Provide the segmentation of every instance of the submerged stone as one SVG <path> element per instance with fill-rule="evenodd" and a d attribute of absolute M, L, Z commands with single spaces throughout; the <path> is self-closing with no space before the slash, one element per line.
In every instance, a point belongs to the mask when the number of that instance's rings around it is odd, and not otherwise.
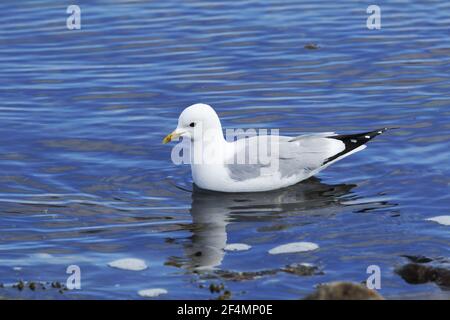
<path fill-rule="evenodd" d="M 290 243 L 278 246 L 270 250 L 269 249 L 269 254 L 273 254 L 273 255 L 277 254 L 294 253 L 312 251 L 317 249 L 320 247 L 316 244 L 311 242 L 293 242 L 295 243 Z"/>
<path fill-rule="evenodd" d="M 333 282 L 318 286 L 315 292 L 305 297 L 305 300 L 384 300 L 384 298 L 375 291 L 368 288 L 360 284 L 356 284 L 351 282 Z"/>
<path fill-rule="evenodd" d="M 442 216 L 438 216 L 427 219 L 425 220 L 430 221 L 436 222 L 442 225 L 450 226 L 450 216 L 446 216 L 444 215 Z"/>
<path fill-rule="evenodd" d="M 402 255 L 402 257 L 404 257 L 411 261 L 411 262 L 418 263 L 425 263 L 432 262 L 433 260 L 433 259 L 420 255 L 414 256 L 416 255 Z"/>
<path fill-rule="evenodd" d="M 319 46 L 317 44 L 313 43 L 308 43 L 310 44 L 307 44 L 303 47 L 306 49 L 314 50 L 315 49 L 319 49 Z"/>
<path fill-rule="evenodd" d="M 153 288 L 149 289 L 146 289 L 138 291 L 138 294 L 142 297 L 150 298 L 157 297 L 164 294 L 166 294 L 169 292 L 165 289 L 161 288 Z"/>
<path fill-rule="evenodd" d="M 422 284 L 430 282 L 433 282 L 441 286 L 450 287 L 450 270 L 444 268 L 414 263 L 409 263 L 397 269 L 396 272 L 398 274 L 408 283 L 413 284 Z"/>
<path fill-rule="evenodd" d="M 245 251 L 250 249 L 251 247 L 252 246 L 242 243 L 232 243 L 234 244 L 229 244 L 225 246 L 224 250 L 229 251 Z"/>
<path fill-rule="evenodd" d="M 317 266 L 305 263 L 293 263 L 281 269 L 281 271 L 283 271 L 287 273 L 293 274 L 301 276 L 305 276 L 320 275 L 324 274 Z"/>
<path fill-rule="evenodd" d="M 147 269 L 148 267 L 144 261 L 140 259 L 132 258 L 126 258 L 122 259 L 119 259 L 108 263 L 108 266 L 119 269 L 134 271 L 141 271 Z"/>

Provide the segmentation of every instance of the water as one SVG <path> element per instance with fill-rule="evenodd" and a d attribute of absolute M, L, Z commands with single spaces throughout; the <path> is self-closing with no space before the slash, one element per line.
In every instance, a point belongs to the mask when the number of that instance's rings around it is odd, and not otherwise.
<path fill-rule="evenodd" d="M 8 298 L 138 298 L 139 289 L 167 288 L 166 298 L 210 299 L 219 296 L 209 292 L 208 285 L 223 283 L 235 299 L 295 299 L 305 297 L 319 283 L 338 280 L 365 282 L 367 266 L 374 264 L 382 269 L 382 295 L 388 298 L 449 298 L 449 292 L 433 284 L 409 285 L 393 271 L 407 262 L 401 255 L 423 255 L 436 259 L 449 259 L 450 228 L 424 219 L 449 214 L 450 66 L 450 4 L 444 1 L 381 1 L 382 30 L 367 30 L 366 23 L 368 1 L 242 1 L 236 2 L 120 1 L 81 1 L 82 30 L 66 30 L 66 5 L 47 0 L 0 3 L 0 99 L 0 282 L 4 283 L 0 296 Z M 161 145 L 161 138 L 174 128 L 181 109 L 199 101 L 216 107 L 225 128 L 278 128 L 285 135 L 324 131 L 355 132 L 390 126 L 402 127 L 372 141 L 368 149 L 330 167 L 318 177 L 288 189 L 267 194 L 229 195 L 194 193 L 188 167 L 174 166 L 170 160 L 170 146 Z M 61 293 L 56 290 L 17 290 L 9 286 L 18 281 L 63 282 L 67 280 L 66 268 L 73 263 L 82 269 L 82 289 Z M 268 255 L 270 248 L 294 241 L 317 242 L 320 250 L 296 254 Z M 106 265 L 113 260 L 130 257 L 144 260 L 150 268 L 139 272 L 113 269 Z M 298 276 L 279 271 L 287 264 L 309 262 L 323 270 L 322 275 Z M 234 272 L 276 270 L 255 279 L 236 281 L 224 275 Z M 243 243 L 253 246 L 249 251 L 224 252 L 226 243 Z M 216 266 L 215 272 L 195 271 L 200 266 Z M 314 51 L 303 47 L 312 42 L 320 47 Z"/>

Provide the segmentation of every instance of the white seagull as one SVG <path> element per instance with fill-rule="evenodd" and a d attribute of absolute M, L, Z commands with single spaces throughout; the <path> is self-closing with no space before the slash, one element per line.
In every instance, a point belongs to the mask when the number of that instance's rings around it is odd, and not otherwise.
<path fill-rule="evenodd" d="M 163 139 L 163 144 L 179 137 L 190 139 L 190 161 L 193 181 L 195 185 L 203 189 L 222 192 L 258 192 L 279 189 L 293 185 L 318 173 L 332 164 L 350 155 L 366 148 L 366 143 L 376 136 L 385 132 L 388 128 L 364 133 L 348 135 L 339 135 L 335 133 L 316 133 L 292 137 L 286 136 L 258 135 L 239 139 L 235 141 L 225 141 L 220 120 L 213 108 L 205 104 L 198 103 L 187 107 L 179 116 L 177 128 Z M 270 149 L 269 155 L 270 161 L 262 160 L 262 152 L 255 154 L 252 150 Z M 261 146 L 271 144 L 265 149 Z M 246 161 L 236 161 L 242 158 Z"/>

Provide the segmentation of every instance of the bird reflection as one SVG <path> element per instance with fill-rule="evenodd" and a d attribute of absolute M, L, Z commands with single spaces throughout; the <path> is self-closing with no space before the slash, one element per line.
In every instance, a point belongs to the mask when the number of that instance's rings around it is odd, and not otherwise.
<path fill-rule="evenodd" d="M 253 193 L 222 193 L 203 190 L 194 186 L 192 197 L 191 213 L 193 217 L 191 242 L 185 245 L 185 253 L 187 260 L 185 267 L 189 269 L 213 269 L 221 265 L 225 253 L 224 249 L 227 244 L 227 224 L 236 223 L 242 221 L 273 221 L 278 219 L 279 223 L 283 223 L 282 217 L 298 215 L 312 215 L 324 217 L 336 214 L 343 205 L 341 197 L 349 193 L 356 185 L 346 184 L 331 185 L 322 183 L 318 178 L 312 178 L 293 186 L 276 191 Z"/>

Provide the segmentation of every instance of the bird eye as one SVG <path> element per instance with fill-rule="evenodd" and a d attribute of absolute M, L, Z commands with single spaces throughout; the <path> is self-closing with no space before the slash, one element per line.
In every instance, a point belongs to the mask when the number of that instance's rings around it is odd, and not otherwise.
<path fill-rule="evenodd" d="M 192 122 L 188 125 L 191 127 L 195 127 L 195 123 L 193 122 Z"/>

